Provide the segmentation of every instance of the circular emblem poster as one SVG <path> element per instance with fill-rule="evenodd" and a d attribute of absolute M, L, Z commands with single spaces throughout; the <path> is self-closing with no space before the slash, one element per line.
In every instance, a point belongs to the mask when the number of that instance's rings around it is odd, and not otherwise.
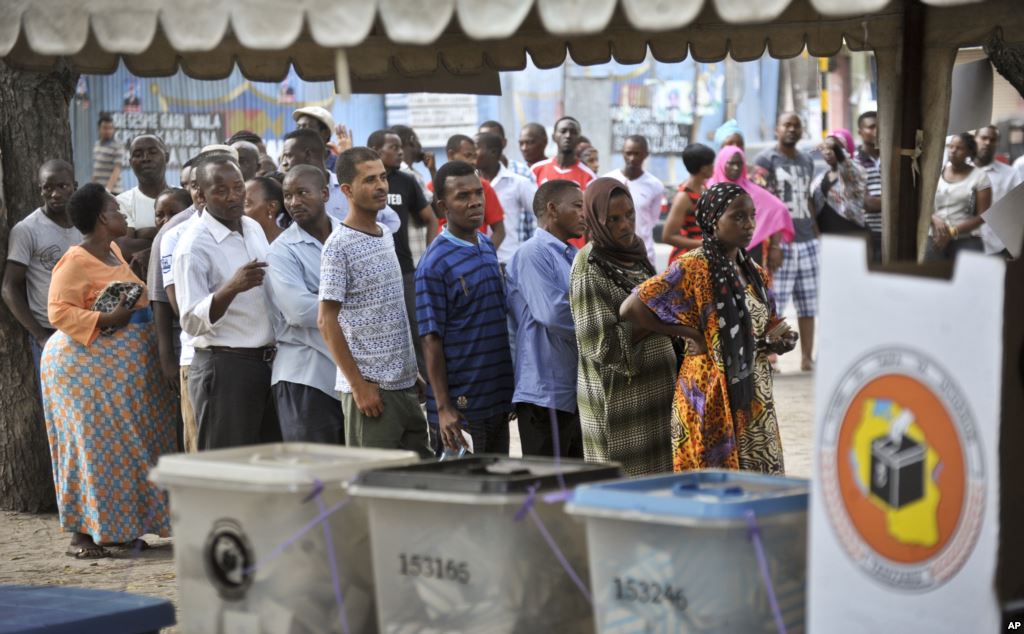
<path fill-rule="evenodd" d="M 908 591 L 927 591 L 939 586 L 955 575 L 972 552 L 981 528 L 985 499 L 985 473 L 982 450 L 970 406 L 955 379 L 936 360 L 911 349 L 889 348 L 867 353 L 845 370 L 825 413 L 817 477 L 832 528 L 845 551 L 861 570 L 882 584 Z"/>

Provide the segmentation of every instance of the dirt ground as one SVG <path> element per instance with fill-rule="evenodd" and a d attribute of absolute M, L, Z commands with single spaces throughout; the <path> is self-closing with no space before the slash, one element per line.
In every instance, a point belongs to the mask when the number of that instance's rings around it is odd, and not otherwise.
<path fill-rule="evenodd" d="M 129 592 L 165 598 L 177 604 L 172 539 L 147 538 L 153 547 L 135 557 L 129 551 L 115 551 L 115 557 L 96 561 L 78 561 L 64 555 L 70 537 L 61 532 L 56 514 L 35 515 L 0 511 L 0 533 L 7 537 L 0 541 L 0 584 L 45 585 L 66 585 Z M 775 398 L 780 420 L 787 474 L 799 477 L 809 477 L 811 468 L 813 401 L 813 375 L 799 372 L 799 354 L 794 353 L 782 357 L 782 373 L 775 377 Z M 513 453 L 518 452 L 518 433 L 513 424 Z M 181 632 L 179 627 L 164 630 L 165 634 Z"/>

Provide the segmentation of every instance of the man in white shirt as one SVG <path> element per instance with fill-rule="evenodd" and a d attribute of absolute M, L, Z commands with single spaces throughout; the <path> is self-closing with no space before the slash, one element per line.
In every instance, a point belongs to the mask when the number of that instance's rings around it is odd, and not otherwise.
<path fill-rule="evenodd" d="M 994 159 L 999 137 L 999 131 L 995 126 L 990 125 L 979 129 L 975 135 L 977 146 L 977 152 L 974 161 L 974 165 L 986 173 L 990 181 L 992 190 L 992 205 L 1024 181 L 1024 174 L 1010 166 Z M 980 229 L 985 254 L 1000 254 L 1005 250 L 1005 246 L 987 224 L 983 224 Z"/>
<path fill-rule="evenodd" d="M 183 235 L 174 252 L 172 267 L 182 329 L 194 337 L 195 354 L 190 368 L 188 386 L 198 425 L 200 449 L 224 448 L 280 440 L 281 434 L 271 391 L 272 363 L 276 354 L 274 323 L 276 312 L 263 285 L 269 245 L 259 224 L 244 215 L 245 184 L 240 169 L 233 160 L 222 155 L 213 155 L 199 163 L 196 174 L 205 211 Z"/>
<path fill-rule="evenodd" d="M 476 138 L 477 152 L 475 162 L 480 175 L 489 181 L 501 203 L 504 214 L 503 222 L 505 233 L 497 251 L 497 258 L 503 266 L 510 260 L 520 245 L 533 236 L 536 226 L 535 216 L 533 210 L 533 200 L 538 188 L 534 180 L 514 173 L 501 162 L 503 145 L 502 140 L 498 135 L 491 133 L 480 133 Z"/>
<path fill-rule="evenodd" d="M 129 146 L 129 160 L 131 168 L 138 181 L 138 185 L 116 196 L 121 211 L 126 217 L 129 230 L 125 237 L 118 240 L 118 244 L 125 258 L 131 263 L 136 274 L 145 277 L 148 264 L 151 243 L 158 230 L 155 225 L 155 205 L 156 197 L 169 186 L 166 181 L 166 169 L 168 154 L 164 142 L 157 135 L 143 134 L 132 139 Z"/>
<path fill-rule="evenodd" d="M 613 178 L 625 184 L 629 190 L 634 203 L 636 218 L 636 233 L 643 241 L 646 247 L 651 264 L 656 263 L 653 231 L 661 215 L 662 202 L 664 198 L 664 185 L 658 178 L 643 170 L 643 163 L 649 155 L 649 145 L 645 136 L 633 134 L 626 139 L 623 148 L 624 167 L 605 174 L 604 176 Z"/>
<path fill-rule="evenodd" d="M 524 177 L 533 180 L 533 174 L 529 165 L 521 161 L 510 159 L 504 153 L 507 146 L 507 139 L 503 125 L 499 122 L 494 120 L 488 120 L 479 125 L 478 131 L 478 135 L 489 133 L 499 136 L 502 150 L 501 149 L 500 161 L 503 166 L 507 168 L 513 173 Z"/>

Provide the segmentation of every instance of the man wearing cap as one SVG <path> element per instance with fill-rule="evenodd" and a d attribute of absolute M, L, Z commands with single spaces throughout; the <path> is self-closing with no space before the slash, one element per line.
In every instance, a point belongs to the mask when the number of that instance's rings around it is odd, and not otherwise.
<path fill-rule="evenodd" d="M 310 106 L 295 110 L 291 115 L 298 129 L 310 129 L 317 133 L 323 141 L 325 149 L 324 154 L 324 166 L 329 173 L 333 173 L 337 157 L 329 150 L 329 146 L 332 134 L 336 126 L 334 119 L 327 109 L 317 106 Z"/>

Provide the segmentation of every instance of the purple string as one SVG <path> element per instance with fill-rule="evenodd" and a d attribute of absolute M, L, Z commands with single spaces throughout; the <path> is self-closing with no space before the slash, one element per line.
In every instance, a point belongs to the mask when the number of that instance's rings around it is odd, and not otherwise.
<path fill-rule="evenodd" d="M 327 521 L 323 521 L 321 525 L 323 530 L 324 536 L 328 551 L 333 588 L 336 600 L 339 610 L 339 618 L 342 629 L 345 634 L 349 634 L 350 631 L 346 613 L 344 607 L 344 599 L 341 587 L 334 545 L 329 525 Z M 325 512 L 326 508 L 323 500 L 318 491 L 315 495 L 317 503 L 322 515 Z M 322 490 L 322 484 L 317 479 L 317 483 L 321 485 L 319 490 Z"/>
<path fill-rule="evenodd" d="M 781 634 L 786 634 L 786 629 L 770 575 L 761 537 L 760 529 L 753 510 L 747 510 L 746 515 L 748 530 L 748 536 L 753 544 L 760 572 L 767 591 L 769 602 L 777 630 Z"/>
<path fill-rule="evenodd" d="M 556 476 L 560 489 L 565 490 L 566 486 L 560 460 L 560 437 L 558 428 L 557 415 L 555 408 L 548 408 L 551 427 L 555 468 L 556 472 Z"/>
<path fill-rule="evenodd" d="M 326 509 L 300 528 L 287 539 L 270 552 L 260 563 L 252 565 L 245 570 L 245 574 L 250 574 L 266 566 L 282 554 L 284 550 L 296 542 L 303 536 L 322 522 L 328 517 L 348 504 L 351 499 L 347 497 L 346 499 L 333 506 Z"/>
<path fill-rule="evenodd" d="M 135 566 L 137 560 L 140 556 L 143 549 L 143 542 L 141 534 L 136 540 L 130 551 L 129 558 L 129 563 L 123 576 L 122 592 L 127 592 L 127 589 L 131 574 Z M 163 494 L 156 491 L 155 487 L 150 491 L 149 500 L 149 506 L 145 528 L 152 528 L 156 513 L 156 509 L 159 503 L 158 496 Z M 153 487 L 152 484 L 147 486 Z"/>
<path fill-rule="evenodd" d="M 588 588 L 576 572 L 545 526 L 534 508 L 536 501 L 536 493 L 540 486 L 539 481 L 529 487 L 527 497 L 523 504 L 514 517 L 515 521 L 519 522 L 528 514 L 541 534 L 548 546 L 570 578 L 588 602 L 592 604 L 592 599 Z"/>
<path fill-rule="evenodd" d="M 528 512 L 531 518 L 545 540 L 547 544 L 571 579 L 588 603 L 592 604 L 592 598 L 586 585 L 573 568 L 548 531 L 534 508 L 530 507 Z"/>

